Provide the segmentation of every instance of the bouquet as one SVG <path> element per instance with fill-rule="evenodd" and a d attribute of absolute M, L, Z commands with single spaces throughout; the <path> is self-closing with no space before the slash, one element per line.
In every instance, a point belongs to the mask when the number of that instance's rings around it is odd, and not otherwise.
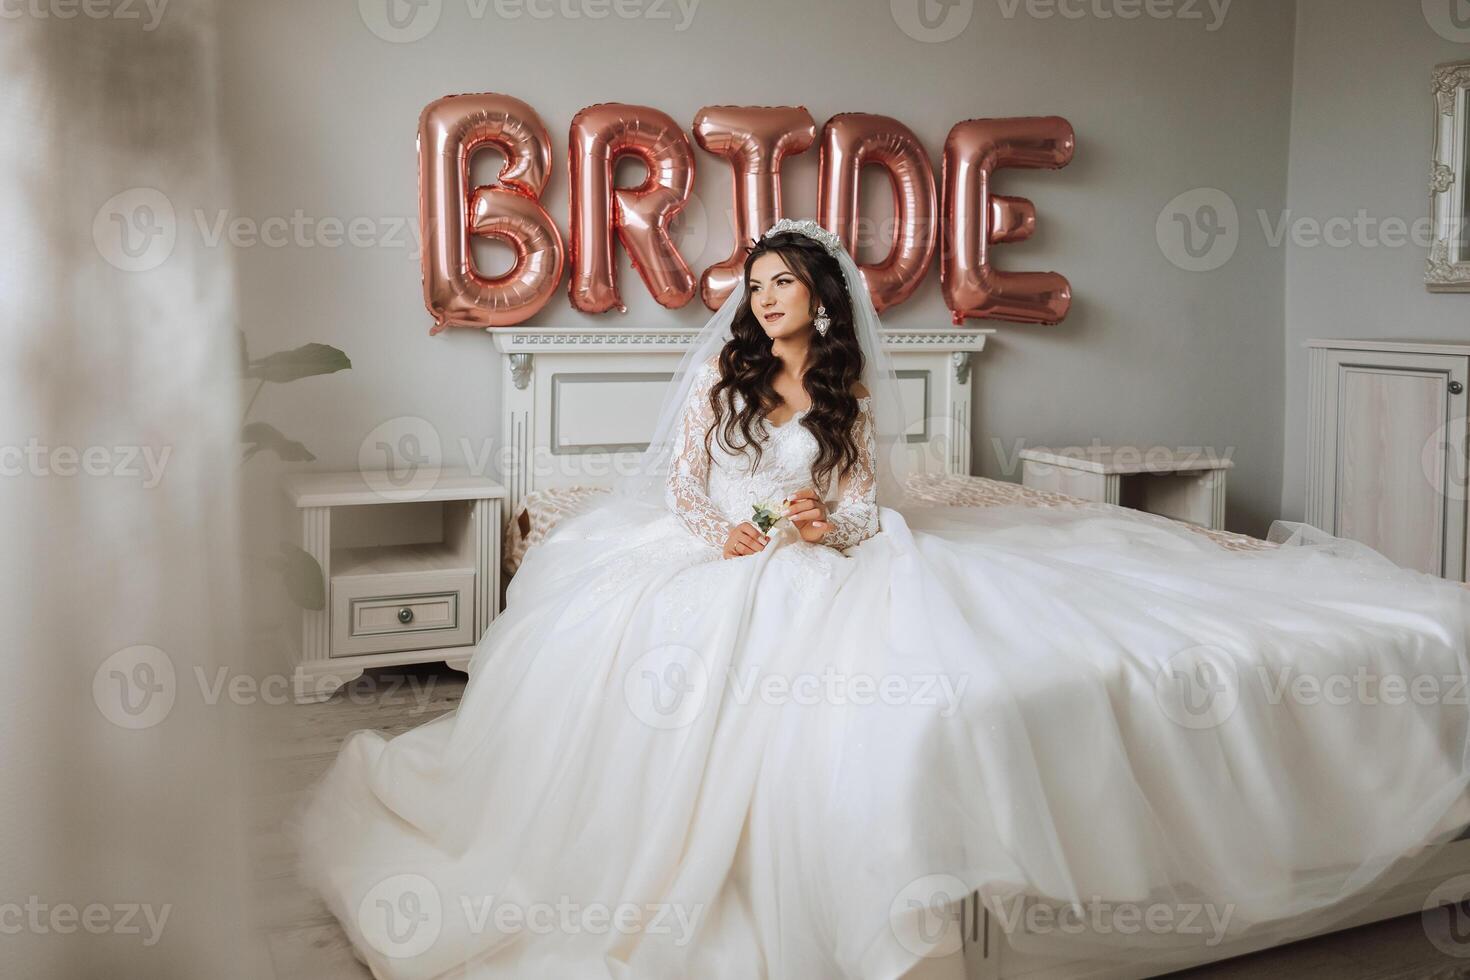
<path fill-rule="evenodd" d="M 784 512 L 791 501 L 783 499 L 778 506 L 767 501 L 756 502 L 753 506 L 753 516 L 751 522 L 764 534 L 769 533 L 770 529 L 781 521 L 786 519 Z"/>

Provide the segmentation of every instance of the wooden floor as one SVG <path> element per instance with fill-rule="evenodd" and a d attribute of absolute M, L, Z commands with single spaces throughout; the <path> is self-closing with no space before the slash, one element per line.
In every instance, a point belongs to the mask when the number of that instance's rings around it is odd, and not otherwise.
<path fill-rule="evenodd" d="M 299 885 L 293 873 L 293 860 L 280 823 L 310 785 L 324 773 L 348 732 L 367 727 L 398 735 L 458 706 L 467 676 L 436 664 L 415 668 L 386 668 L 370 672 L 326 702 L 306 705 L 289 704 L 262 708 L 253 722 L 252 745 L 257 746 L 251 819 L 253 880 L 251 884 L 260 962 L 278 980 L 371 980 L 371 973 L 352 956 L 345 934 L 319 899 Z M 1470 958 L 1449 958 L 1429 942 L 1420 915 L 1411 915 L 1172 975 L 1172 980 L 1470 980 Z"/>

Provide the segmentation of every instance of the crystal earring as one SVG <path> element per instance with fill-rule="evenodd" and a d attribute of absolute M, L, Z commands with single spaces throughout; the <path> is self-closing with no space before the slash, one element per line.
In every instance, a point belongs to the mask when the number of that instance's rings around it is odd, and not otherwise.
<path fill-rule="evenodd" d="M 831 322 L 826 313 L 825 306 L 820 304 L 814 322 L 814 328 L 819 335 L 826 336 L 830 328 Z"/>

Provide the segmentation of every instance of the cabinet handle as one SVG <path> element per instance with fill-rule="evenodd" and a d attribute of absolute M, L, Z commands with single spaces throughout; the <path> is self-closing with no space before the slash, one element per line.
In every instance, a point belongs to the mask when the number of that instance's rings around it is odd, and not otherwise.
<path fill-rule="evenodd" d="M 401 624 L 408 624 L 413 621 L 414 615 L 412 608 L 405 607 L 398 610 L 397 618 Z"/>
<path fill-rule="evenodd" d="M 1448 386 L 1449 393 L 1453 395 L 1461 394 L 1464 390 L 1464 385 L 1459 381 L 1455 380 L 1450 382 Z"/>

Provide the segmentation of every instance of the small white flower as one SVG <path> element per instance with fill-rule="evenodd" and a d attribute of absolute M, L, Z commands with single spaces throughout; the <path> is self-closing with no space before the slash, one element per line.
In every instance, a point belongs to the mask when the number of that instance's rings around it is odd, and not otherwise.
<path fill-rule="evenodd" d="M 752 522 L 763 534 L 769 533 L 770 529 L 785 518 L 785 511 L 788 501 L 783 500 L 779 505 L 768 501 L 761 501 L 754 504 Z"/>

